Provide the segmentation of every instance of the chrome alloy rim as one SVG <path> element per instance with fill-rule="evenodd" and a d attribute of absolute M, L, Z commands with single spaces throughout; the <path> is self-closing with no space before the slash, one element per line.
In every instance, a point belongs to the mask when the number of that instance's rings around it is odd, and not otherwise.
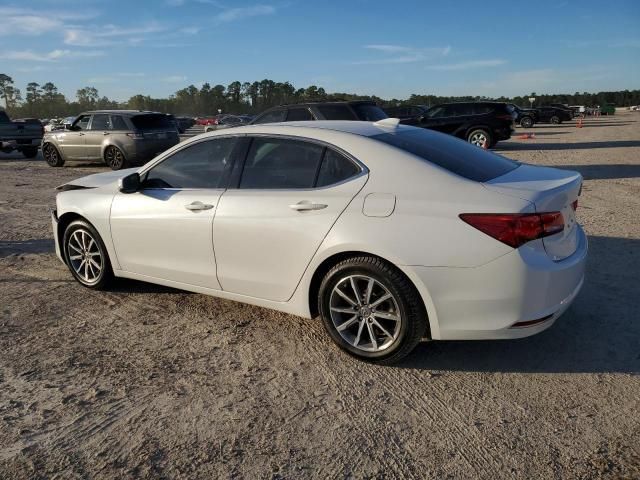
<path fill-rule="evenodd" d="M 67 243 L 69 259 L 72 267 L 78 276 L 86 283 L 94 283 L 98 281 L 103 268 L 103 259 L 96 241 L 89 232 L 83 229 L 78 229 L 72 233 Z"/>
<path fill-rule="evenodd" d="M 57 152 L 53 146 L 47 145 L 44 152 L 45 159 L 49 164 L 56 163 L 58 160 L 58 156 Z"/>
<path fill-rule="evenodd" d="M 391 346 L 399 336 L 402 323 L 402 319 L 396 299 L 386 287 L 378 281 L 365 275 L 352 275 L 342 279 L 336 284 L 331 293 L 329 306 L 332 323 L 344 341 L 357 349 L 368 352 L 379 352 L 385 350 Z"/>
<path fill-rule="evenodd" d="M 122 152 L 118 149 L 114 147 L 109 147 L 105 154 L 107 162 L 110 167 L 118 167 L 122 164 L 123 160 L 123 156 Z"/>
<path fill-rule="evenodd" d="M 482 133 L 474 133 L 471 137 L 471 142 L 473 145 L 480 146 L 484 146 L 487 141 L 487 137 Z"/>

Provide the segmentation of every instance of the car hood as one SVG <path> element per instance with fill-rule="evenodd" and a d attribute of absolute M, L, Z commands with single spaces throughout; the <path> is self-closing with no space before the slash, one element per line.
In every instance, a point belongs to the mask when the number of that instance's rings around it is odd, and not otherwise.
<path fill-rule="evenodd" d="M 58 190 L 62 190 L 66 187 L 96 188 L 113 183 L 126 176 L 139 170 L 139 168 L 129 168 L 120 170 L 94 174 L 76 179 L 56 187 Z"/>

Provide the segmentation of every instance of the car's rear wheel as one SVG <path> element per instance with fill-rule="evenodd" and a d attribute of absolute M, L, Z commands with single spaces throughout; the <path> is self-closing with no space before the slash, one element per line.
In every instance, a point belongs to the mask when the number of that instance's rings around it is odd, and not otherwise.
<path fill-rule="evenodd" d="M 530 117 L 523 117 L 520 122 L 520 125 L 524 128 L 530 128 L 532 127 L 534 123 L 532 118 Z"/>
<path fill-rule="evenodd" d="M 119 170 L 124 168 L 127 166 L 127 162 L 126 158 L 123 153 L 120 149 L 114 146 L 110 146 L 105 149 L 104 156 L 105 162 L 112 170 Z"/>
<path fill-rule="evenodd" d="M 36 157 L 38 153 L 38 148 L 36 147 L 32 147 L 34 148 L 26 148 L 22 149 L 22 153 L 25 158 L 34 158 Z"/>
<path fill-rule="evenodd" d="M 49 166 L 56 167 L 60 167 L 64 165 L 64 160 L 55 146 L 48 143 L 43 146 L 43 155 L 46 162 Z"/>
<path fill-rule="evenodd" d="M 474 129 L 468 134 L 467 138 L 468 142 L 474 145 L 478 146 L 482 148 L 489 148 L 492 144 L 492 138 L 490 133 L 485 129 Z"/>
<path fill-rule="evenodd" d="M 318 302 L 321 316 L 326 330 L 337 345 L 351 355 L 370 362 L 385 364 L 395 363 L 410 353 L 424 336 L 427 326 L 427 320 L 423 305 L 417 290 L 404 274 L 395 267 L 376 257 L 363 256 L 347 259 L 334 266 L 325 276 L 320 286 Z"/>
<path fill-rule="evenodd" d="M 561 123 L 561 119 L 557 116 L 555 116 L 555 115 L 551 117 L 550 122 L 553 124 L 559 124 Z"/>
<path fill-rule="evenodd" d="M 112 271 L 106 247 L 94 227 L 84 220 L 76 220 L 66 227 L 63 238 L 63 250 L 65 261 L 75 279 L 84 286 L 94 289 L 103 289 L 109 284 L 113 277 Z"/>

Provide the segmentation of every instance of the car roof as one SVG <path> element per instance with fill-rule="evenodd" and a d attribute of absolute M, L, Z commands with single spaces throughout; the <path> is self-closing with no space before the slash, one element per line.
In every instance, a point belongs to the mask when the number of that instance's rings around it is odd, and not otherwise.
<path fill-rule="evenodd" d="M 319 120 L 317 121 L 301 121 L 270 123 L 242 126 L 233 128 L 233 131 L 225 130 L 210 133 L 228 134 L 235 133 L 241 134 L 262 133 L 278 133 L 287 134 L 286 130 L 290 128 L 298 130 L 295 134 L 303 133 L 298 129 L 315 130 L 328 130 L 361 136 L 369 137 L 375 135 L 397 131 L 412 130 L 417 128 L 400 124 L 396 127 L 390 127 L 378 124 L 374 122 L 342 120 Z M 282 129 L 282 133 L 277 131 Z"/>
<path fill-rule="evenodd" d="M 129 115 L 152 114 L 167 115 L 160 112 L 151 111 L 133 110 L 127 110 L 107 109 L 105 110 L 98 110 L 86 111 L 80 114 L 112 114 Z"/>
<path fill-rule="evenodd" d="M 375 101 L 369 100 L 354 100 L 348 101 L 327 101 L 307 102 L 293 103 L 287 104 L 283 104 L 273 107 L 273 109 L 289 107 L 319 106 L 320 105 L 356 105 L 361 104 L 376 105 Z"/>

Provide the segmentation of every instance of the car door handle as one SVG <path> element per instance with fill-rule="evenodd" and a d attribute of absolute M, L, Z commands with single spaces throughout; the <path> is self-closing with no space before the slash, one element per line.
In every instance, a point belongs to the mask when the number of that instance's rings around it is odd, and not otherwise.
<path fill-rule="evenodd" d="M 79 136 L 83 136 L 86 134 L 79 132 Z"/>
<path fill-rule="evenodd" d="M 104 134 L 105 136 L 111 134 L 108 132 L 103 132 L 103 136 Z"/>
<path fill-rule="evenodd" d="M 205 204 L 199 201 L 195 201 L 190 204 L 185 205 L 185 208 L 192 211 L 208 210 L 213 208 L 213 205 L 209 204 Z"/>
<path fill-rule="evenodd" d="M 290 208 L 297 211 L 303 211 L 320 210 L 326 208 L 327 206 L 326 204 L 312 203 L 308 201 L 302 201 L 295 204 L 289 205 L 289 209 Z"/>

